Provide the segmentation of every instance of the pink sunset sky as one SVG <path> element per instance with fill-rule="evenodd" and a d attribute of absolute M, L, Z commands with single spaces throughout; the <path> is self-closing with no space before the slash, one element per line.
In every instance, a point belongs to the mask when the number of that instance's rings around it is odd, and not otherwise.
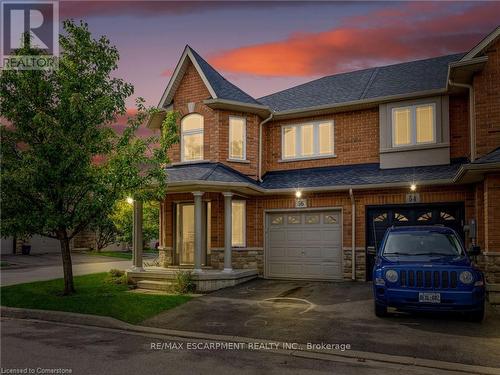
<path fill-rule="evenodd" d="M 144 97 L 148 105 L 157 105 L 186 43 L 191 46 L 229 80 L 256 98 L 323 76 L 342 72 L 465 51 L 471 48 L 500 23 L 500 2 L 319 2 L 224 1 L 220 2 L 118 1 L 60 1 L 60 18 L 85 19 L 95 36 L 106 35 L 119 49 L 121 58 L 117 75 L 136 86 L 134 97 L 129 99 L 128 105 L 133 108 L 136 95 Z"/>

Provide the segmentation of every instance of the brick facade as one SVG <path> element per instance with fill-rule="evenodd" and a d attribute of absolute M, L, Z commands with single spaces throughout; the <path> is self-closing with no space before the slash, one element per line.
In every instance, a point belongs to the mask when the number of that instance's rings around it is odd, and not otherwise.
<path fill-rule="evenodd" d="M 475 95 L 476 146 L 477 157 L 485 155 L 500 146 L 500 40 L 498 40 L 491 45 L 486 52 L 488 60 L 483 70 L 474 76 L 473 83 Z"/>
<path fill-rule="evenodd" d="M 314 117 L 272 121 L 263 126 L 263 174 L 270 171 L 379 162 L 379 107 Z M 255 179 L 258 172 L 258 142 L 259 124 L 263 119 L 253 114 L 210 109 L 202 102 L 211 95 L 191 63 L 175 93 L 173 101 L 174 109 L 184 116 L 189 113 L 188 103 L 194 103 L 194 112 L 204 115 L 204 159 L 213 162 L 220 162 Z M 418 186 L 421 203 L 437 203 L 464 202 L 466 222 L 474 218 L 477 222 L 477 242 L 486 253 L 478 259 L 490 282 L 500 282 L 500 233 L 500 174 L 488 174 L 483 181 L 459 185 L 437 186 Z M 500 51 L 498 42 L 487 50 L 488 61 L 483 71 L 474 77 L 477 151 L 479 157 L 500 146 Z M 264 273 L 265 246 L 264 231 L 264 211 L 272 209 L 293 209 L 295 205 L 294 197 L 292 193 L 286 195 L 262 195 L 233 197 L 247 200 L 246 233 L 246 248 L 233 250 L 233 268 L 257 268 Z M 335 157 L 322 159 L 282 162 L 281 157 L 281 129 L 282 125 L 297 124 L 313 120 L 333 120 Z M 366 207 L 371 205 L 404 204 L 408 188 L 385 188 L 379 189 L 354 190 L 356 209 L 356 279 L 365 279 Z M 343 272 L 345 278 L 351 278 L 351 230 L 351 203 L 348 191 L 337 192 L 309 193 L 304 195 L 310 208 L 326 208 L 337 207 L 342 209 L 342 226 Z M 449 97 L 450 158 L 470 157 L 469 110 L 468 96 L 462 92 Z M 173 263 L 175 251 L 175 204 L 179 202 L 193 202 L 193 197 L 190 192 L 169 194 L 161 204 L 160 231 L 160 262 L 166 266 Z M 221 192 L 231 188 L 227 187 L 217 192 L 206 192 L 202 200 L 211 202 L 210 264 L 215 268 L 223 268 L 224 224 L 224 201 Z M 247 119 L 247 164 L 228 161 L 228 138 L 229 116 L 241 116 Z M 181 162 L 179 145 L 175 145 L 168 153 L 173 163 Z"/>
<path fill-rule="evenodd" d="M 345 112 L 324 116 L 271 122 L 265 126 L 263 141 L 263 173 L 270 171 L 349 164 L 370 163 L 379 163 L 379 116 L 378 107 L 366 110 Z M 331 158 L 295 161 L 281 161 L 282 150 L 281 137 L 281 129 L 283 125 L 299 124 L 308 121 L 315 121 L 318 120 L 334 120 L 334 152 L 336 156 Z"/>

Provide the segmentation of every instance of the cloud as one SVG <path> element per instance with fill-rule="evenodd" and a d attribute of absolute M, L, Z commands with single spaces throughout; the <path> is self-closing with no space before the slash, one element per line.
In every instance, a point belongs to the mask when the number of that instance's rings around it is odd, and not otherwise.
<path fill-rule="evenodd" d="M 323 32 L 311 33 L 296 33 L 281 41 L 251 45 L 225 51 L 209 56 L 209 61 L 217 68 L 226 72 L 271 76 L 305 76 L 330 74 L 373 66 L 464 51 L 468 50 L 497 25 L 500 6 L 500 2 L 477 3 L 470 5 L 459 3 L 417 3 L 396 4 L 392 7 L 374 11 L 366 15 L 349 17 L 340 26 Z"/>

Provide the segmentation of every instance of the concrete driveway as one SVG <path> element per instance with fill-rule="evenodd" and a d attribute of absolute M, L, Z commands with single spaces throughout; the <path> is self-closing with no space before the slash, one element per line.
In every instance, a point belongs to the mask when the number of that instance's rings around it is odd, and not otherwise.
<path fill-rule="evenodd" d="M 396 314 L 388 318 L 381 319 L 374 316 L 370 283 L 353 283 L 291 282 L 257 279 L 250 282 L 197 298 L 175 309 L 170 310 L 144 322 L 144 325 L 163 328 L 258 338 L 280 341 L 317 344 L 324 343 L 350 344 L 352 350 L 418 357 L 436 360 L 496 367 L 500 367 L 500 311 L 489 306 L 486 319 L 482 324 L 469 322 L 456 315 L 423 316 L 419 315 Z"/>
<path fill-rule="evenodd" d="M 3 286 L 38 281 L 49 280 L 63 277 L 61 254 L 40 254 L 25 256 L 27 255 L 2 255 L 1 260 L 13 265 L 11 267 L 3 268 L 0 273 L 1 285 Z M 102 272 L 106 272 L 112 269 L 127 269 L 132 265 L 131 260 L 121 260 L 117 258 L 101 256 L 93 256 L 78 253 L 72 254 L 73 270 L 73 275 L 79 275 Z"/>

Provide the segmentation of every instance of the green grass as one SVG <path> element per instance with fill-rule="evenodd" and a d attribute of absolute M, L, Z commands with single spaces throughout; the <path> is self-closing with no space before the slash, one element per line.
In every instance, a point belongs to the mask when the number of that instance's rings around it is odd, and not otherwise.
<path fill-rule="evenodd" d="M 5 268 L 3 267 L 8 267 L 9 265 L 9 263 L 5 261 L 0 261 L 0 267 Z"/>
<path fill-rule="evenodd" d="M 129 323 L 136 324 L 158 314 L 163 311 L 173 308 L 190 300 L 190 296 L 176 295 L 159 295 L 135 293 L 130 293 L 127 285 L 117 285 L 109 282 L 107 272 L 74 277 L 76 294 L 69 296 L 62 296 L 63 284 L 62 279 L 7 286 L 0 288 L 1 298 L 1 305 L 13 307 L 64 311 L 87 314 L 109 316 Z"/>
<path fill-rule="evenodd" d="M 132 253 L 130 252 L 124 252 L 104 251 L 98 252 L 94 251 L 91 251 L 93 252 L 89 252 L 85 253 L 88 255 L 99 256 L 103 256 L 119 258 L 126 259 L 132 259 Z"/>
<path fill-rule="evenodd" d="M 112 257 L 126 259 L 132 259 L 132 252 L 112 251 L 104 251 L 98 252 L 96 251 L 86 252 L 87 255 L 102 256 Z M 143 253 L 157 253 L 157 250 L 153 249 L 144 249 Z"/>

